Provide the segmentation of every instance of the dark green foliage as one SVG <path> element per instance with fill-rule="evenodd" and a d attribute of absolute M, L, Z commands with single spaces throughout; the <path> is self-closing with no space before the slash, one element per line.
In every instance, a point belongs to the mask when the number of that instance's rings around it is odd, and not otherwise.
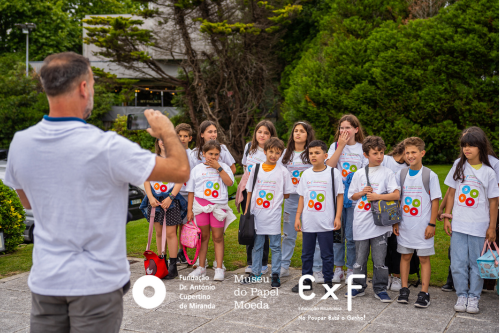
<path fill-rule="evenodd" d="M 2 180 L 0 180 L 0 232 L 4 232 L 5 248 L 5 252 L 11 252 L 15 250 L 19 244 L 23 243 L 23 232 L 25 229 L 25 224 L 23 223 L 25 219 L 25 214 L 24 209 L 15 191 L 4 184 Z"/>
<path fill-rule="evenodd" d="M 356 7 L 342 6 L 345 1 L 337 1 L 332 13 L 323 21 L 322 30 L 294 70 L 290 80 L 290 87 L 285 94 L 284 117 L 289 125 L 298 119 L 307 119 L 315 127 L 318 138 L 332 142 L 338 120 L 343 114 L 352 113 L 358 116 L 367 134 L 381 135 L 389 146 L 409 136 L 420 136 L 427 144 L 426 163 L 450 162 L 457 156 L 458 150 L 457 142 L 459 133 L 463 128 L 474 125 L 482 127 L 488 135 L 494 147 L 498 152 L 498 2 L 483 0 L 479 1 L 463 0 L 442 9 L 437 16 L 428 19 L 409 21 L 406 25 L 401 22 L 405 19 L 404 10 L 395 11 L 397 0 L 388 10 L 390 1 L 366 1 L 358 1 Z M 379 11 L 372 4 L 380 5 Z"/>

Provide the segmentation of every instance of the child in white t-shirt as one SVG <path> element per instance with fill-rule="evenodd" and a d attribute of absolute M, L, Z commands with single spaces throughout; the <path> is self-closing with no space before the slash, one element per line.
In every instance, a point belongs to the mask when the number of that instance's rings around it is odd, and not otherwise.
<path fill-rule="evenodd" d="M 402 286 L 398 299 L 399 303 L 407 304 L 410 292 L 408 288 L 408 277 L 410 269 L 410 261 L 416 249 L 421 266 L 422 288 L 414 305 L 423 309 L 430 305 L 430 296 L 428 292 L 431 272 L 430 256 L 435 254 L 434 247 L 434 238 L 436 221 L 441 193 L 438 176 L 433 172 L 427 169 L 423 170 L 422 159 L 425 154 L 425 144 L 423 140 L 417 137 L 410 137 L 405 140 L 405 151 L 406 159 L 410 164 L 409 169 L 400 170 L 396 175 L 396 180 L 401 189 L 402 223 L 393 225 L 393 231 L 397 238 L 397 249 L 401 256 L 400 267 Z M 423 171 L 430 173 L 428 184 L 424 184 Z M 406 173 L 404 184 L 400 184 L 402 171 Z"/>
<path fill-rule="evenodd" d="M 348 193 L 349 199 L 355 201 L 353 228 L 353 236 L 356 246 L 356 261 L 354 265 L 354 274 L 365 274 L 365 279 L 354 279 L 354 283 L 361 285 L 362 289 L 352 291 L 352 297 L 363 296 L 366 288 L 367 260 L 371 249 L 373 264 L 373 288 L 376 298 L 384 302 L 392 302 L 386 291 L 388 282 L 388 270 L 385 264 L 387 249 L 387 239 L 392 231 L 392 226 L 375 226 L 371 208 L 372 201 L 381 200 L 399 200 L 399 193 L 400 189 L 396 182 L 394 173 L 389 169 L 381 165 L 384 156 L 385 144 L 381 137 L 369 136 L 363 142 L 363 152 L 370 165 L 357 171 L 353 176 Z M 370 186 L 368 186 L 365 168 L 368 168 Z"/>
<path fill-rule="evenodd" d="M 344 188 L 341 175 L 337 169 L 325 166 L 324 161 L 327 156 L 327 146 L 323 141 L 314 140 L 307 147 L 308 158 L 313 167 L 304 171 L 297 189 L 299 200 L 294 227 L 297 232 L 302 232 L 302 275 L 311 275 L 313 271 L 313 260 L 317 241 L 320 248 L 322 263 L 322 275 L 325 284 L 332 288 L 333 268 L 333 244 L 334 239 L 333 230 L 339 230 L 341 226 L 341 217 L 343 202 Z M 303 283 L 312 287 L 312 281 L 306 278 Z M 299 284 L 292 288 L 292 292 L 299 292 Z"/>
<path fill-rule="evenodd" d="M 188 221 L 192 221 L 196 215 L 196 222 L 202 233 L 201 246 L 199 254 L 199 266 L 188 276 L 205 276 L 206 272 L 206 258 L 211 230 L 215 251 L 216 265 L 214 280 L 219 281 L 224 281 L 224 270 L 222 266 L 224 251 L 224 231 L 228 224 L 236 219 L 231 209 L 228 205 L 228 192 L 227 188 L 233 184 L 234 180 L 234 176 L 227 164 L 218 161 L 221 150 L 220 144 L 214 140 L 209 140 L 202 148 L 204 158 L 206 162 L 195 166 L 191 171 L 190 178 L 186 186 L 189 193 L 188 198 Z"/>
<path fill-rule="evenodd" d="M 284 144 L 279 138 L 271 138 L 265 143 L 264 150 L 266 157 L 266 162 L 261 165 L 256 178 L 255 188 L 253 188 L 253 183 L 256 167 L 252 168 L 246 187 L 248 193 L 247 206 L 245 212 L 249 209 L 254 216 L 256 233 L 252 255 L 252 272 L 249 277 L 245 278 L 242 283 L 246 284 L 260 282 L 262 281 L 262 260 L 263 250 L 266 234 L 269 238 L 269 242 L 272 253 L 272 277 L 271 288 L 279 288 L 281 285 L 280 281 L 281 259 L 281 211 L 283 200 L 287 198 L 294 190 L 290 174 L 286 168 L 280 163 L 278 163 L 284 149 Z"/>
<path fill-rule="evenodd" d="M 451 236 L 451 268 L 454 285 L 458 298 L 454 308 L 458 312 L 479 313 L 478 303 L 483 286 L 483 280 L 480 276 L 476 261 L 480 256 L 486 238 L 490 243 L 496 240 L 496 225 L 498 210 L 498 186 L 496 174 L 488 159 L 488 142 L 485 136 L 475 132 L 469 132 L 462 136 L 460 142 L 463 152 L 459 162 L 453 166 L 446 178 L 445 184 L 449 186 L 449 191 L 444 218 L 444 227 L 447 234 Z M 452 223 L 450 214 L 453 209 Z"/>

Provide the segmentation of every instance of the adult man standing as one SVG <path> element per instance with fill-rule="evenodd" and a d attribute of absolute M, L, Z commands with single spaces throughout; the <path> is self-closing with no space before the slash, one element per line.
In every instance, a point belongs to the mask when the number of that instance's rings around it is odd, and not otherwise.
<path fill-rule="evenodd" d="M 168 158 L 162 159 L 113 132 L 105 132 L 85 122 L 91 113 L 93 105 L 93 75 L 88 59 L 74 53 L 60 53 L 47 57 L 41 70 L 41 80 L 49 100 L 50 112 L 37 125 L 16 133 L 10 146 L 5 183 L 16 189 L 24 207 L 33 210 L 35 221 L 33 263 L 28 282 L 32 293 L 31 332 L 119 332 L 123 312 L 122 296 L 129 286 L 130 271 L 126 255 L 125 228 L 126 224 L 129 182 L 138 186 L 148 180 L 156 180 L 183 183 L 189 179 L 189 165 L 185 151 L 178 139 L 172 123 L 158 111 L 147 110 L 145 114 L 151 126 L 149 133 L 165 143 Z"/>

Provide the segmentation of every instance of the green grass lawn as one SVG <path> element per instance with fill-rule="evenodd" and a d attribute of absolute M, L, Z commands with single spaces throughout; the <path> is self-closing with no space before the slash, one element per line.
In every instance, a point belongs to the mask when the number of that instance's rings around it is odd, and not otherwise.
<path fill-rule="evenodd" d="M 449 238 L 444 232 L 442 222 L 437 222 L 435 241 L 435 247 L 436 255 L 431 257 L 432 272 L 431 279 L 431 285 L 439 286 L 445 283 L 448 271 L 449 261 L 447 255 L 449 242 Z M 234 205 L 234 200 L 229 203 L 233 210 L 236 214 L 237 218 L 228 228 L 225 235 L 225 249 L 224 262 L 227 269 L 232 270 L 246 266 L 246 253 L 245 246 L 239 245 L 237 239 L 239 216 Z M 2 278 L 22 272 L 28 271 L 32 265 L 31 256 L 33 244 L 23 245 L 14 253 L 8 255 L 0 256 L 0 278 Z M 141 258 L 146 247 L 148 231 L 148 223 L 145 218 L 137 221 L 130 222 L 127 226 L 127 250 L 128 256 Z M 443 197 L 447 188 L 443 183 L 446 176 L 452 165 L 436 165 L 429 167 L 439 176 Z M 297 238 L 296 249 L 292 258 L 291 267 L 301 267 L 301 260 L 302 236 L 300 232 Z M 210 240 L 208 255 L 207 255 L 210 267 L 214 259 L 213 243 Z M 155 237 L 153 237 L 151 248 L 155 250 L 156 246 Z M 369 276 L 372 273 L 371 262 L 368 267 Z M 190 258 L 194 254 L 194 250 L 189 250 Z"/>

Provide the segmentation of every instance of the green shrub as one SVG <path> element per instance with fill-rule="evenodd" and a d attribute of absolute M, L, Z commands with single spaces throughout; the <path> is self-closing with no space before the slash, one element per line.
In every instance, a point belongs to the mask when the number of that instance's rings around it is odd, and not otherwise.
<path fill-rule="evenodd" d="M 115 131 L 117 134 L 121 135 L 130 140 L 139 144 L 142 148 L 154 151 L 155 138 L 150 135 L 146 130 L 127 130 L 127 115 L 122 116 L 118 115 L 112 126 L 111 131 Z"/>
<path fill-rule="evenodd" d="M 25 214 L 24 209 L 16 192 L 4 184 L 2 180 L 0 180 L 0 232 L 4 232 L 4 236 L 6 251 L 4 252 L 11 252 L 15 250 L 19 244 L 23 243 L 23 232 L 25 229 L 24 219 L 25 221 Z"/>

